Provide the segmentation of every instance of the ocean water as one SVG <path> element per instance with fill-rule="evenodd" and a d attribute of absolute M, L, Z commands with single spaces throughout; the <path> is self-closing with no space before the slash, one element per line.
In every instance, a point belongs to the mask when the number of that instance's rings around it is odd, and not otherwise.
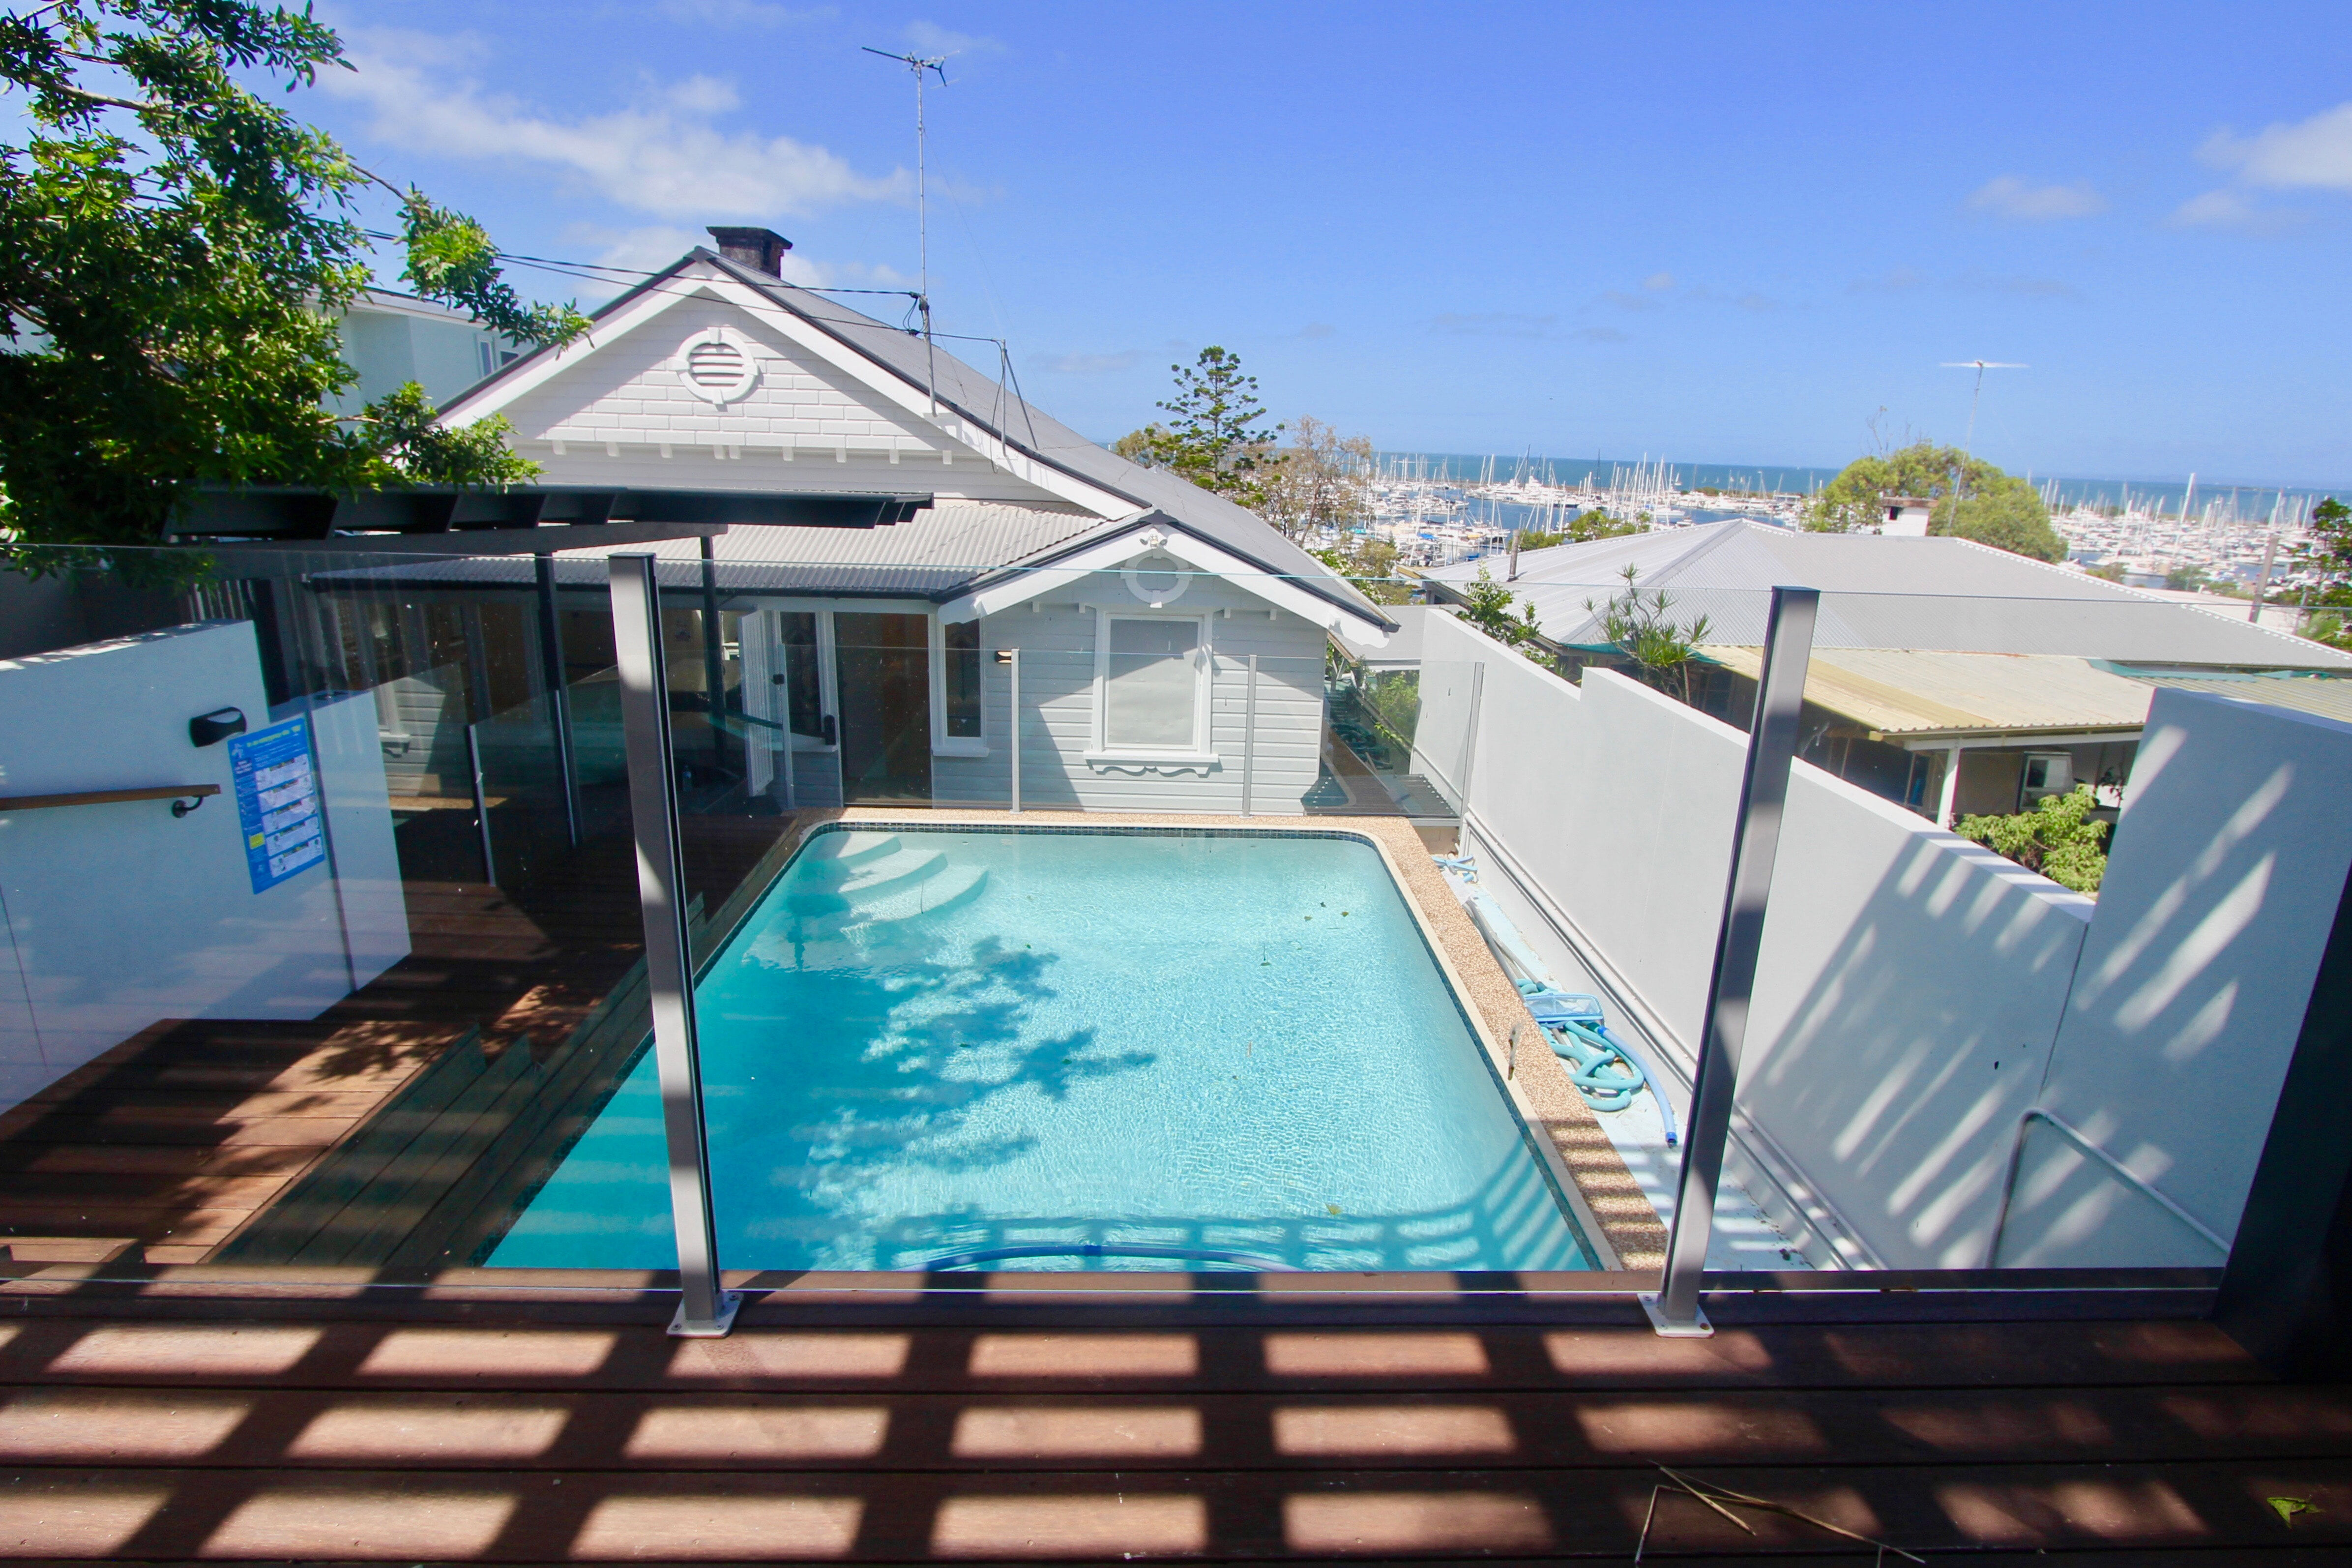
<path fill-rule="evenodd" d="M 913 1268 L 972 1253 L 1025 1253 L 988 1268 L 1172 1268 L 1272 1262 L 1297 1268 L 1519 1269 L 1591 1267 L 1559 1202 L 1376 850 L 1352 838 L 1199 834 L 908 831 L 824 833 L 798 856 L 697 988 L 719 1258 L 732 1268 Z M 675 1268 L 655 1066 L 649 1049 L 487 1260 L 498 1267 Z"/>

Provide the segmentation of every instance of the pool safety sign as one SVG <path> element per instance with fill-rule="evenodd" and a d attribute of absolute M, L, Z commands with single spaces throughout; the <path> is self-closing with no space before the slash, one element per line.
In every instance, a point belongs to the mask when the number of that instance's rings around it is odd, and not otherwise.
<path fill-rule="evenodd" d="M 325 858 L 324 827 L 310 747 L 307 717 L 298 717 L 228 741 L 233 783 L 253 891 L 262 893 Z"/>

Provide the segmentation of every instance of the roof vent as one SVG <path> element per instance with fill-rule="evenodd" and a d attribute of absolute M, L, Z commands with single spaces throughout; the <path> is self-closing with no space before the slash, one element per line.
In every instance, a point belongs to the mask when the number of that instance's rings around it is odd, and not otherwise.
<path fill-rule="evenodd" d="M 780 278 L 782 254 L 792 248 L 792 243 L 773 231 L 763 227 L 712 226 L 706 231 L 717 240 L 719 253 L 727 260 Z"/>
<path fill-rule="evenodd" d="M 726 327 L 712 327 L 697 332 L 683 345 L 676 363 L 684 385 L 694 396 L 721 406 L 748 394 L 759 379 L 760 366 L 741 335 Z"/>

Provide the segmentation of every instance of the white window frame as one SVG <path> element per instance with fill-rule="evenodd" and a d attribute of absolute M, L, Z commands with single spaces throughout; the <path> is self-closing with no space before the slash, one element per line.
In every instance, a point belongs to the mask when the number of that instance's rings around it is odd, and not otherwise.
<path fill-rule="evenodd" d="M 990 754 L 989 738 L 991 732 L 985 676 L 989 662 L 984 642 L 982 650 L 982 699 L 981 704 L 981 734 L 975 738 L 949 736 L 945 701 L 944 642 L 945 624 L 935 609 L 929 616 L 929 697 L 931 708 L 932 755 L 953 757 L 985 757 Z"/>
<path fill-rule="evenodd" d="M 837 679 L 833 623 L 834 602 L 795 597 L 762 597 L 754 601 L 763 613 L 811 613 L 815 618 L 819 718 L 833 717 L 838 728 L 836 700 Z M 803 735 L 786 730 L 793 751 L 834 753 L 838 744 L 826 742 L 821 736 Z M 771 673 L 782 671 L 787 657 L 778 628 L 772 628 L 775 659 Z"/>
<path fill-rule="evenodd" d="M 1206 767 L 1220 764 L 1211 729 L 1211 702 L 1214 660 L 1212 636 L 1213 611 L 1184 614 L 1140 609 L 1131 612 L 1097 606 L 1092 745 L 1083 757 L 1088 764 Z M 1192 622 L 1197 628 L 1192 744 L 1183 747 L 1159 748 L 1128 745 L 1114 747 L 1108 742 L 1108 690 L 1111 625 L 1115 620 Z"/>

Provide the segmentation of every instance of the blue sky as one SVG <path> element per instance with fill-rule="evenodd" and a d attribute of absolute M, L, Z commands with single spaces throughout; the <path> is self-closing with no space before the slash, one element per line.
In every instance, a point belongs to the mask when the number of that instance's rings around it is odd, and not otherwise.
<path fill-rule="evenodd" d="M 932 92 L 932 293 L 942 329 L 1006 339 L 1031 398 L 1102 439 L 1150 418 L 1172 360 L 1215 342 L 1240 352 L 1277 418 L 1307 412 L 1391 448 L 1834 466 L 1882 431 L 1962 437 L 1970 378 L 1939 363 L 1981 357 L 2030 365 L 1989 377 L 1976 447 L 2012 471 L 2290 484 L 2352 482 L 2352 34 L 2335 5 L 1433 6 L 1286 4 L 878 5 L 682 0 L 634 4 L 339 0 L 328 9 L 361 68 L 299 99 L 373 169 L 479 216 L 509 251 L 650 268 L 675 258 L 711 222 L 765 222 L 793 238 L 798 277 L 841 286 L 901 285 L 916 271 L 910 87 L 905 71 L 858 45 L 950 53 L 950 87 Z M 596 297 L 569 279 L 518 271 L 527 290 Z"/>

